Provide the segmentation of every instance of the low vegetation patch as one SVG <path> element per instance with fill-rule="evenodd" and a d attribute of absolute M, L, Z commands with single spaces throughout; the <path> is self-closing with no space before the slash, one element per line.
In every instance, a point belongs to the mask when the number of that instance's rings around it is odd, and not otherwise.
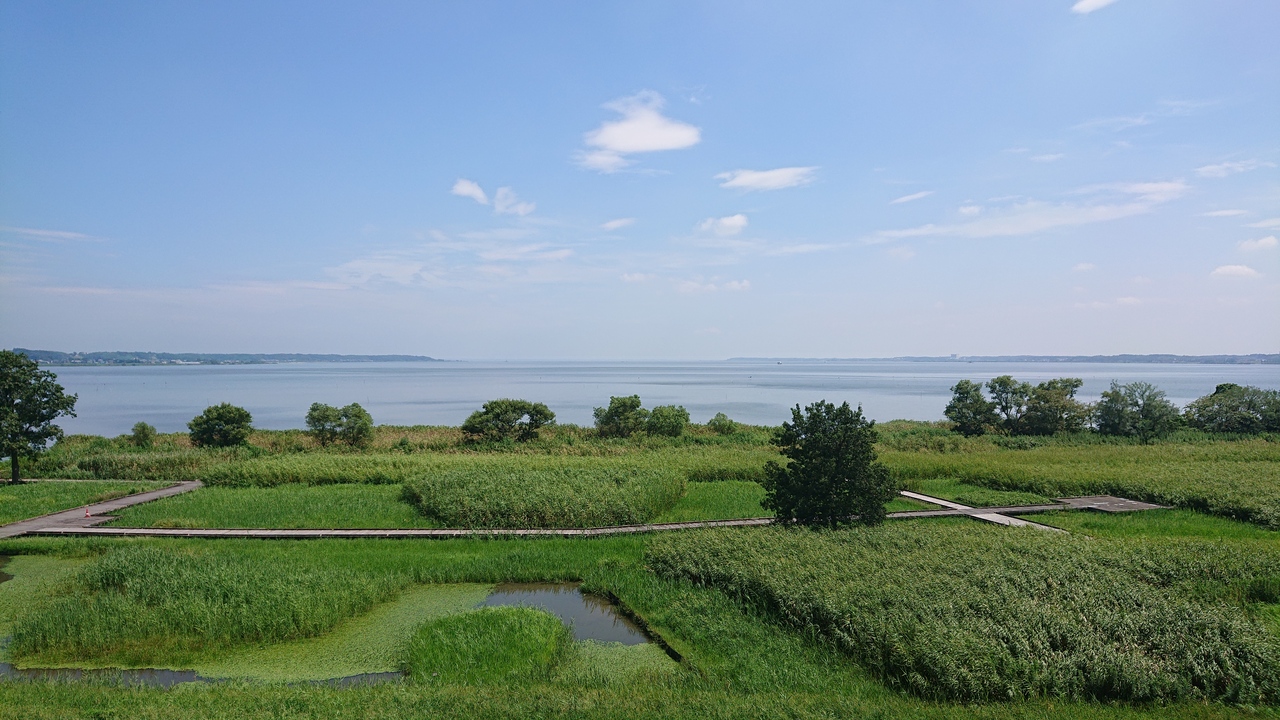
<path fill-rule="evenodd" d="M 508 684 L 548 679 L 553 669 L 569 650 L 572 642 L 572 634 L 557 617 L 545 611 L 526 607 L 492 607 L 444 617 L 426 623 L 415 635 L 410 643 L 405 670 L 414 682 L 457 685 Z"/>
<path fill-rule="evenodd" d="M 1195 600 L 1186 594 L 1193 584 L 1225 579 L 1206 575 L 1208 563 L 1225 564 L 1224 573 L 1269 578 L 1280 558 L 1274 553 L 1262 559 L 1236 560 L 1210 547 L 1177 554 L 1167 546 L 1135 548 L 1072 537 L 986 527 L 967 521 L 936 521 L 929 523 L 892 523 L 876 528 L 818 532 L 774 528 L 717 530 L 652 538 L 646 561 L 659 575 L 716 587 L 783 623 L 832 643 L 891 685 L 930 698 L 967 701 L 1006 700 L 1031 697 L 1139 701 L 1171 701 L 1198 698 L 1244 703 L 1274 702 L 1280 692 L 1280 643 L 1239 607 L 1215 599 Z"/>
<path fill-rule="evenodd" d="M 26 482 L 18 485 L 0 483 L 0 525 L 94 503 L 102 502 L 120 497 L 163 487 L 166 483 L 140 482 Z"/>
<path fill-rule="evenodd" d="M 432 472 L 404 484 L 404 497 L 426 517 L 450 527 L 586 527 L 648 522 L 675 504 L 685 492 L 685 480 L 679 473 L 617 461 L 588 458 L 522 458 L 516 463 L 505 457 L 471 461 L 467 466 Z"/>
<path fill-rule="evenodd" d="M 108 524 L 121 527 L 191 528 L 358 528 L 381 529 L 435 527 L 439 525 L 424 517 L 411 505 L 402 500 L 402 490 L 399 486 L 358 484 L 313 485 L 288 484 L 272 487 L 252 487 L 242 488 L 210 487 L 127 508 L 117 513 L 119 519 Z"/>

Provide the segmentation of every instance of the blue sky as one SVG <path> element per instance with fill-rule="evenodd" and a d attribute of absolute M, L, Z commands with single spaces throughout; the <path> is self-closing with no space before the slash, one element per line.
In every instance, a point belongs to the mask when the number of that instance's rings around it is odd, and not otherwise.
<path fill-rule="evenodd" d="M 450 358 L 709 359 L 740 356 L 1277 352 L 1280 324 L 1280 6 L 1273 1 L 1045 0 L 1040 2 L 626 3 L 81 3 L 8 1 L 0 5 L 0 345 L 68 350 L 419 353 Z"/>

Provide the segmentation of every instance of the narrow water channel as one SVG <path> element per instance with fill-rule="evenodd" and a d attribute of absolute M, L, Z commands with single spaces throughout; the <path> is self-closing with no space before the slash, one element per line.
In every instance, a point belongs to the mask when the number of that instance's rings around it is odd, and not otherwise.
<path fill-rule="evenodd" d="M 577 584 L 557 583 L 505 583 L 497 586 L 480 606 L 525 606 L 545 609 L 558 617 L 572 629 L 575 640 L 594 640 L 604 642 L 617 642 L 627 645 L 635 645 L 650 642 L 649 638 L 637 624 L 621 613 L 617 607 L 602 597 L 582 592 Z"/>

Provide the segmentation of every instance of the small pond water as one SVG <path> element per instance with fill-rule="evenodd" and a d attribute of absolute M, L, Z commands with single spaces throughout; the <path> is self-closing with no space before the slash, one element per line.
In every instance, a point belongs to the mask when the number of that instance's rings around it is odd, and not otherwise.
<path fill-rule="evenodd" d="M 582 593 L 577 584 L 549 583 L 504 583 L 497 586 L 480 606 L 526 606 L 544 609 L 559 617 L 573 632 L 575 640 L 593 640 L 634 645 L 651 641 L 637 624 L 622 614 L 614 604 L 598 596 Z"/>

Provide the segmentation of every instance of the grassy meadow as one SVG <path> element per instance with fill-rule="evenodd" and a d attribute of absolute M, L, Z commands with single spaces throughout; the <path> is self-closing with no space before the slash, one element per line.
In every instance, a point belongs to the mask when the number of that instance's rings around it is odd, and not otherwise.
<path fill-rule="evenodd" d="M 93 482 L 24 482 L 17 485 L 0 482 L 0 525 L 121 497 L 163 487 L 169 483 L 137 481 L 125 482 Z"/>

